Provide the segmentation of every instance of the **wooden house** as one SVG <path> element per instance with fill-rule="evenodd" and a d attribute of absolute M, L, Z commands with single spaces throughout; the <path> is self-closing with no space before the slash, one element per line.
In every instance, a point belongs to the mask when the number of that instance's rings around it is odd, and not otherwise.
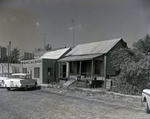
<path fill-rule="evenodd" d="M 96 42 L 88 43 L 84 44 L 80 44 L 73 48 L 70 52 L 65 55 L 65 57 L 59 60 L 59 67 L 63 67 L 61 68 L 59 68 L 59 77 L 62 78 L 70 78 L 68 77 L 78 76 L 82 78 L 83 79 L 87 79 L 91 80 L 95 78 L 96 76 L 97 80 L 104 80 L 109 77 L 117 75 L 117 73 L 114 67 L 112 67 L 112 62 L 111 64 L 112 59 L 111 56 L 111 52 L 117 49 L 127 47 L 126 41 L 125 43 L 122 38 L 120 38 L 118 39 L 108 40 Z"/>

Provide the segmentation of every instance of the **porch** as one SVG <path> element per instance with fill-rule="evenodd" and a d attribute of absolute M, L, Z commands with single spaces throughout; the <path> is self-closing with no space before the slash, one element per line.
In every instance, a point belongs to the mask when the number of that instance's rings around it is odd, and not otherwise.
<path fill-rule="evenodd" d="M 60 60 L 59 61 L 59 78 L 69 78 L 67 79 L 71 78 L 83 80 L 92 80 L 96 77 L 97 80 L 105 80 L 106 74 L 106 60 L 102 54 L 96 54 L 98 55 L 93 55 L 77 56 L 72 56 L 64 58 Z"/>

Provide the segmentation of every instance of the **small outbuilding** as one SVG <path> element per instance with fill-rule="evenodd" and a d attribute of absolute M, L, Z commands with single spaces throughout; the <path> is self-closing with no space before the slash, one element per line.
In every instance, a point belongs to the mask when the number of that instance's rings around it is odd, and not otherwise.
<path fill-rule="evenodd" d="M 60 49 L 49 51 L 45 53 L 39 58 L 31 60 L 25 60 L 21 61 L 22 67 L 22 71 L 23 73 L 27 73 L 31 74 L 32 78 L 38 79 L 37 80 L 38 84 L 47 84 L 51 82 L 55 82 L 58 78 L 58 63 L 57 61 L 61 58 L 63 58 L 65 54 L 69 52 L 72 49 L 70 48 L 62 48 L 64 49 Z"/>

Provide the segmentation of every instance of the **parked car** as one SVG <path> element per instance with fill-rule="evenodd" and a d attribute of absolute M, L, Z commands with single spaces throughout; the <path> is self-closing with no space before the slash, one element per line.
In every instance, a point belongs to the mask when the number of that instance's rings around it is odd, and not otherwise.
<path fill-rule="evenodd" d="M 6 87 L 8 91 L 12 89 L 13 88 L 25 88 L 23 89 L 27 90 L 27 88 L 36 87 L 37 83 L 37 80 L 36 79 L 32 79 L 30 74 L 20 73 L 15 73 L 11 75 L 9 79 L 5 80 L 3 80 L 3 84 L 5 88 Z"/>
<path fill-rule="evenodd" d="M 150 113 L 150 89 L 144 89 L 142 93 L 142 99 L 141 100 L 143 104 L 145 107 L 146 112 L 149 113 Z"/>
<path fill-rule="evenodd" d="M 3 87 L 3 80 L 5 80 L 9 78 L 7 77 L 0 77 L 0 87 Z"/>

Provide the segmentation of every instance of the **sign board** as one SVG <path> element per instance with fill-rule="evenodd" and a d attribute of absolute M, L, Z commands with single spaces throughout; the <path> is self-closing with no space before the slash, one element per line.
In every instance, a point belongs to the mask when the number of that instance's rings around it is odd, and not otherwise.
<path fill-rule="evenodd" d="M 22 61 L 22 64 L 33 64 L 42 63 L 42 59 L 38 59 L 40 60 L 34 60 Z"/>

